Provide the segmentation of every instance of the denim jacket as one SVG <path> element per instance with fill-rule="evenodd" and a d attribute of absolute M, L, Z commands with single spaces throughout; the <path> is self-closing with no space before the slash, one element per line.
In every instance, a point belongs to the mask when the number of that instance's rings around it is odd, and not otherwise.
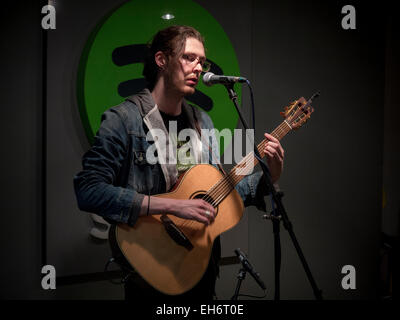
<path fill-rule="evenodd" d="M 146 89 L 137 95 L 128 98 L 121 104 L 111 108 L 104 112 L 100 128 L 97 133 L 92 147 L 84 154 L 82 162 L 82 170 L 74 178 L 74 186 L 79 208 L 84 211 L 98 214 L 111 223 L 125 223 L 133 227 L 138 218 L 144 195 L 166 193 L 174 183 L 172 169 L 177 166 L 168 167 L 157 164 L 151 164 L 146 161 L 146 152 L 152 143 L 145 138 L 150 127 L 161 127 L 165 130 L 160 113 L 152 98 L 151 93 Z M 260 183 L 262 172 L 256 172 L 245 177 L 235 187 L 243 200 L 245 206 L 254 205 L 265 212 L 264 196 L 268 193 L 264 187 L 265 183 Z M 192 125 L 197 122 L 201 129 L 213 129 L 213 124 L 209 116 L 204 112 L 184 102 L 183 107 Z M 209 156 L 209 163 L 219 154 L 215 136 L 211 136 L 208 144 L 214 152 L 210 152 L 208 146 L 203 145 L 201 150 Z"/>

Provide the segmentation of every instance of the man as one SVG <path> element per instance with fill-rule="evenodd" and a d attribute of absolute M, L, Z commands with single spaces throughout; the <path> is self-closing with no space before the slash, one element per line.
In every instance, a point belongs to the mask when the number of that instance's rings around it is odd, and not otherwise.
<path fill-rule="evenodd" d="M 197 30 L 187 26 L 172 26 L 160 31 L 154 36 L 145 65 L 143 74 L 148 83 L 147 89 L 129 98 L 121 104 L 108 110 L 103 114 L 101 126 L 96 136 L 93 146 L 83 157 L 83 169 L 73 180 L 80 210 L 97 213 L 111 223 L 125 223 L 133 227 L 140 216 L 158 214 L 165 212 L 184 219 L 191 219 L 208 225 L 214 222 L 215 208 L 203 199 L 184 200 L 164 199 L 150 196 L 169 191 L 176 181 L 179 173 L 184 170 L 175 163 L 158 163 L 154 165 L 145 159 L 149 148 L 155 145 L 159 156 L 169 150 L 169 144 L 176 146 L 169 138 L 164 146 L 155 142 L 152 146 L 146 137 L 154 129 L 162 130 L 168 137 L 169 121 L 176 121 L 178 132 L 184 128 L 201 129 L 213 129 L 213 123 L 206 113 L 186 103 L 184 97 L 194 93 L 201 74 L 208 68 L 206 60 L 203 38 Z M 220 242 L 218 237 L 214 243 L 212 254 L 208 268 L 200 282 L 192 289 L 180 296 L 166 296 L 151 287 L 136 273 L 132 273 L 125 285 L 126 299 L 148 298 L 209 299 L 213 298 L 220 254 Z M 263 189 L 262 176 L 260 172 L 245 177 L 236 187 L 246 206 L 255 205 L 260 208 L 265 206 L 263 197 L 268 192 Z M 268 140 L 264 150 L 274 183 L 278 180 L 283 167 L 284 152 L 278 140 L 270 135 L 264 134 Z M 210 154 L 210 162 L 217 152 L 217 145 L 214 136 L 210 141 L 210 146 L 201 145 L 203 151 L 215 150 Z"/>

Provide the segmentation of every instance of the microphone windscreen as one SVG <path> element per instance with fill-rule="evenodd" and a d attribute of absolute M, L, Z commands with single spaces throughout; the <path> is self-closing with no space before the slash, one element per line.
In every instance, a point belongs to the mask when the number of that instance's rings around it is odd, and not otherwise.
<path fill-rule="evenodd" d="M 211 86 L 212 85 L 211 80 L 211 78 L 214 74 L 212 72 L 208 72 L 204 74 L 203 77 L 203 83 L 208 86 Z"/>

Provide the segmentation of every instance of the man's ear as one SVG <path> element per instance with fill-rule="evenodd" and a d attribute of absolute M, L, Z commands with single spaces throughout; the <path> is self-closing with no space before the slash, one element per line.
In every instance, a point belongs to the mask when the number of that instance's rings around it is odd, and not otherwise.
<path fill-rule="evenodd" d="M 163 70 L 164 69 L 166 68 L 167 63 L 167 59 L 165 55 L 162 51 L 158 51 L 155 55 L 155 61 L 159 68 Z"/>

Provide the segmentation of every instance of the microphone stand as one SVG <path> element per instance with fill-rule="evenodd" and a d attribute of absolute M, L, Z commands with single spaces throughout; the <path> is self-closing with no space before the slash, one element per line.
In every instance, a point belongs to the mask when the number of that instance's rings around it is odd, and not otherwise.
<path fill-rule="evenodd" d="M 238 300 L 238 297 L 242 281 L 245 279 L 246 273 L 247 272 L 245 268 L 242 267 L 239 271 L 239 272 L 237 276 L 238 281 L 237 284 L 234 295 L 231 298 L 231 300 Z"/>
<path fill-rule="evenodd" d="M 274 242 L 275 268 L 275 300 L 280 300 L 280 286 L 279 277 L 281 261 L 280 232 L 280 221 L 282 221 L 285 228 L 288 232 L 294 245 L 312 288 L 316 299 L 318 300 L 322 300 L 322 291 L 317 286 L 309 267 L 294 233 L 292 225 L 288 217 L 282 202 L 283 193 L 277 192 L 271 180 L 270 172 L 266 163 L 262 160 L 254 141 L 253 142 L 250 136 L 249 138 L 253 145 L 255 155 L 260 164 L 264 174 L 266 185 L 271 194 L 276 207 L 275 209 L 273 208 L 271 215 L 265 215 L 264 217 L 271 220 L 273 222 Z M 234 84 L 235 83 L 225 84 L 229 97 L 232 101 L 243 125 L 246 130 L 249 128 L 237 104 L 237 95 L 233 88 Z"/>

